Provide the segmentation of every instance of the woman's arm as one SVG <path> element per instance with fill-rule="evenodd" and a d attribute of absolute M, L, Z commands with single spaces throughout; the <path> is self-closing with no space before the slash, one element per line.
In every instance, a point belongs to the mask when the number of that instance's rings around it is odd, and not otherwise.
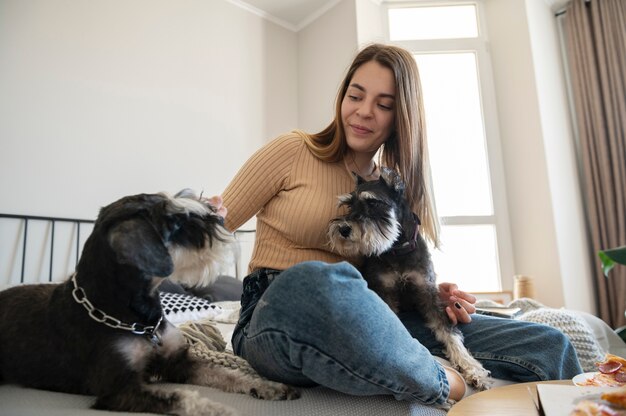
<path fill-rule="evenodd" d="M 303 144 L 302 139 L 292 134 L 288 134 L 279 137 L 266 145 L 252 155 L 235 176 L 222 194 L 223 204 L 228 210 L 228 216 L 225 222 L 226 228 L 232 231 L 237 229 L 260 211 L 266 205 L 268 201 L 285 188 L 294 159 L 294 155 Z"/>

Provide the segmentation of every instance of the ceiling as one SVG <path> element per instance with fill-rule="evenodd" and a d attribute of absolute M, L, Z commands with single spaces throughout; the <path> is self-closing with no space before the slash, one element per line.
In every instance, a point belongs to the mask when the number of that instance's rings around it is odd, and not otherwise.
<path fill-rule="evenodd" d="M 228 0 L 234 3 L 246 8 L 284 27 L 294 31 L 298 31 L 317 18 L 342 0 Z M 571 0 L 543 0 L 555 11 L 563 9 Z M 398 0 L 371 0 L 378 3 L 385 2 L 391 3 Z M 435 2 L 440 0 L 432 0 Z"/>
<path fill-rule="evenodd" d="M 278 24 L 292 30 L 297 31 L 302 28 L 338 3 L 341 0 L 246 0 L 244 1 L 232 1 L 246 7 L 247 5 L 249 9 Z"/>

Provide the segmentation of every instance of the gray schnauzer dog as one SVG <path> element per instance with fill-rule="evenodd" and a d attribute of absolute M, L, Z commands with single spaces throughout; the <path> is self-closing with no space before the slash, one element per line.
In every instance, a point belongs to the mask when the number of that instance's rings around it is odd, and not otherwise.
<path fill-rule="evenodd" d="M 226 255 L 232 253 L 234 238 L 223 226 L 223 220 L 210 205 L 199 199 L 190 191 L 183 191 L 173 197 L 163 194 L 143 194 L 125 197 L 101 209 L 92 233 L 87 240 L 75 272 L 65 283 L 16 286 L 0 293 L 0 382 L 62 392 L 97 396 L 94 409 L 184 415 L 236 415 L 231 408 L 202 397 L 192 390 L 183 388 L 165 389 L 153 381 L 210 386 L 228 392 L 245 393 L 262 399 L 277 400 L 298 398 L 299 392 L 293 388 L 198 359 L 191 355 L 182 333 L 164 317 L 157 288 L 166 279 L 190 285 L 207 285 L 213 282 Z"/>
<path fill-rule="evenodd" d="M 339 197 L 339 204 L 348 207 L 348 214 L 330 221 L 328 233 L 332 248 L 346 257 L 361 255 L 365 257 L 361 272 L 369 287 L 379 295 L 395 313 L 410 311 L 418 311 L 437 340 L 443 344 L 446 356 L 454 367 L 460 370 L 468 384 L 482 390 L 487 389 L 489 373 L 465 348 L 460 330 L 451 324 L 439 295 L 436 278 L 427 245 L 418 231 L 419 219 L 412 211 L 404 195 L 405 184 L 394 170 L 382 167 L 379 180 L 365 181 L 357 175 L 355 191 Z"/>

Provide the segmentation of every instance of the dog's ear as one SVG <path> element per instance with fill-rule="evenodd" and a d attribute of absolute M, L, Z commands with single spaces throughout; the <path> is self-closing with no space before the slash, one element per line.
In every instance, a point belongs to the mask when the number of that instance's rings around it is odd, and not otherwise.
<path fill-rule="evenodd" d="M 122 222 L 112 227 L 109 233 L 109 243 L 116 255 L 119 263 L 131 265 L 152 276 L 163 277 L 169 276 L 173 272 L 174 268 L 173 262 L 167 249 L 164 244 L 162 239 L 154 227 L 145 220 L 138 218 L 134 218 Z"/>
<path fill-rule="evenodd" d="M 339 207 L 349 205 L 352 201 L 355 195 L 353 191 L 352 193 L 348 193 L 337 196 L 338 202 L 337 206 Z"/>
<path fill-rule="evenodd" d="M 353 172 L 351 172 L 352 175 L 354 179 L 356 186 L 358 186 L 367 181 L 364 179 L 359 175 Z"/>
<path fill-rule="evenodd" d="M 379 180 L 380 180 L 387 184 L 387 186 L 394 190 L 394 191 L 400 195 L 404 194 L 405 185 L 400 176 L 395 170 L 385 166 L 381 166 L 380 171 L 381 171 Z"/>

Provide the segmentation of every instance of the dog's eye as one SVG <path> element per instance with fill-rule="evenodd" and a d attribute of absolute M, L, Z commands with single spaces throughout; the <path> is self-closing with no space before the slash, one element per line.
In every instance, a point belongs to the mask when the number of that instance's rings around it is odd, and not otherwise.
<path fill-rule="evenodd" d="M 166 217 L 165 221 L 169 232 L 172 233 L 176 232 L 181 226 L 183 219 L 178 215 L 174 216 Z"/>

